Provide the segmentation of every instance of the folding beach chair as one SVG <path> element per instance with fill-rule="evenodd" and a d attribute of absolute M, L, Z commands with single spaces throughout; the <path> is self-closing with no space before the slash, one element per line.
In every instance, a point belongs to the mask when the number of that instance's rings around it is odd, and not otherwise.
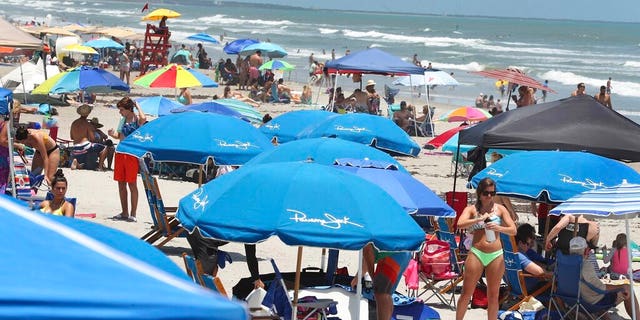
<path fill-rule="evenodd" d="M 186 272 L 189 276 L 196 284 L 203 285 L 202 276 L 203 274 L 200 262 L 196 260 L 193 256 L 191 256 L 186 253 L 182 253 L 182 256 L 185 267 Z"/>
<path fill-rule="evenodd" d="M 202 274 L 201 277 L 203 283 L 202 284 L 204 287 L 216 292 L 217 292 L 224 296 L 227 296 L 227 293 L 221 280 L 218 276 L 215 277 L 208 274 Z"/>
<path fill-rule="evenodd" d="M 583 259 L 582 255 L 565 255 L 561 251 L 557 251 L 556 260 L 556 267 L 554 271 L 553 283 L 550 300 L 548 306 L 549 311 L 552 312 L 554 308 L 562 313 L 562 319 L 568 318 L 575 312 L 575 320 L 579 319 L 579 314 L 585 315 L 590 319 L 595 320 L 603 318 L 609 310 L 615 307 L 615 304 L 591 304 L 581 299 L 580 283 L 585 284 L 592 290 L 598 293 L 605 294 L 616 294 L 618 291 L 608 291 L 608 293 L 593 286 L 584 280 L 581 274 Z"/>
<path fill-rule="evenodd" d="M 511 236 L 501 233 L 500 235 L 503 246 L 505 268 L 504 281 L 508 284 L 510 292 L 509 296 L 516 300 L 516 303 L 508 309 L 510 311 L 519 309 L 520 305 L 524 302 L 528 301 L 531 297 L 540 297 L 551 287 L 552 283 L 548 282 L 540 286 L 532 292 L 529 292 L 526 285 L 526 279 L 536 279 L 540 281 L 544 281 L 549 280 L 545 277 L 541 276 L 536 276 L 529 274 L 522 270 L 521 263 L 515 238 Z"/>
<path fill-rule="evenodd" d="M 165 238 L 156 247 L 161 247 L 174 238 L 180 236 L 186 236 L 186 230 L 181 226 L 179 221 L 172 215 L 167 214 L 167 212 L 176 212 L 178 207 L 165 207 L 159 190 L 156 177 L 152 177 L 144 160 L 140 159 L 139 162 L 140 172 L 148 202 L 153 223 L 150 231 L 141 237 L 141 239 L 151 244 L 153 244 L 160 239 Z"/>

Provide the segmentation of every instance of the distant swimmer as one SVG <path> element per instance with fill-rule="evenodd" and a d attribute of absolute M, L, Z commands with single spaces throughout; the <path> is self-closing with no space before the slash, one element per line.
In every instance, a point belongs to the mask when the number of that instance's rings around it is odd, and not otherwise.
<path fill-rule="evenodd" d="M 573 92 L 572 92 L 571 96 L 575 96 L 582 95 L 586 94 L 585 89 L 586 88 L 584 83 L 582 82 L 577 85 L 577 89 Z"/>
<path fill-rule="evenodd" d="M 613 78 L 609 77 L 607 82 L 606 85 L 606 93 L 610 95 L 611 93 L 612 86 L 611 83 L 612 79 Z"/>
<path fill-rule="evenodd" d="M 594 96 L 595 99 L 605 106 L 612 109 L 612 106 L 610 96 L 607 92 L 607 87 L 605 86 L 601 86 L 600 88 L 600 92 Z"/>

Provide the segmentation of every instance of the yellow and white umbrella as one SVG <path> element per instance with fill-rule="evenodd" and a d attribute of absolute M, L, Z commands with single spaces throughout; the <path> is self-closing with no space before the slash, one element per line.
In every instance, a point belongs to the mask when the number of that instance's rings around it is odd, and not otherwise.
<path fill-rule="evenodd" d="M 142 18 L 142 20 L 149 21 L 158 21 L 162 19 L 162 17 L 166 16 L 168 18 L 176 18 L 181 16 L 181 14 L 175 11 L 169 9 L 161 8 L 153 11 L 148 14 Z"/>
<path fill-rule="evenodd" d="M 71 44 L 64 47 L 63 47 L 62 51 L 85 54 L 98 54 L 98 52 L 94 49 L 90 47 L 81 45 L 82 44 Z"/>

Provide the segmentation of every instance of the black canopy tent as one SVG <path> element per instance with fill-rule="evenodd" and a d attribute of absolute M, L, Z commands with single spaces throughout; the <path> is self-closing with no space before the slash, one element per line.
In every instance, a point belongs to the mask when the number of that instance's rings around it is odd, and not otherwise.
<path fill-rule="evenodd" d="M 466 144 L 475 145 L 485 150 L 491 149 L 542 150 L 585 151 L 609 158 L 628 162 L 640 162 L 640 125 L 613 110 L 606 107 L 590 96 L 582 95 L 542 104 L 520 108 L 500 114 L 483 122 L 459 132 L 459 144 Z M 454 178 L 457 173 L 457 164 Z M 454 192 L 456 183 L 454 179 Z"/>

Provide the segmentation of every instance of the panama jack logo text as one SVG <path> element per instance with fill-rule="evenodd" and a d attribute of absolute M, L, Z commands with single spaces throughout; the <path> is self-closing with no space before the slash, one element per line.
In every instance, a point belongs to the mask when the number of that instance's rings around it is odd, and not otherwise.
<path fill-rule="evenodd" d="M 318 224 L 325 228 L 334 229 L 340 229 L 344 225 L 351 225 L 356 227 L 363 228 L 363 226 L 359 224 L 352 222 L 349 217 L 336 218 L 332 215 L 328 213 L 324 213 L 322 218 L 308 218 L 306 213 L 296 210 L 290 209 L 286 210 L 294 215 L 290 219 L 297 223 L 307 223 Z"/>

